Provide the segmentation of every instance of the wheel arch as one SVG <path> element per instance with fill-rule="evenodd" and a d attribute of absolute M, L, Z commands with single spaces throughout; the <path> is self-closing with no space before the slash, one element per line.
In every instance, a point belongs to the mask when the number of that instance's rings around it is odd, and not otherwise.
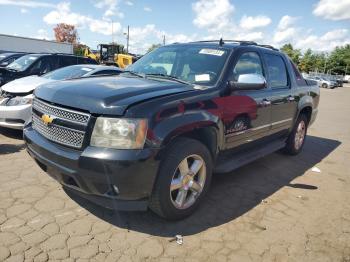
<path fill-rule="evenodd" d="M 182 137 L 186 137 L 194 139 L 200 142 L 206 146 L 210 152 L 214 160 L 219 150 L 223 144 L 223 124 L 217 119 L 208 119 L 208 115 L 206 118 L 199 117 L 193 122 L 190 118 L 185 120 L 184 117 L 181 121 L 181 125 L 176 119 L 173 119 L 169 122 L 167 121 L 161 125 L 165 128 L 159 127 L 154 130 L 161 137 L 161 148 L 160 155 L 161 157 L 170 144 L 174 142 L 176 138 Z M 171 130 L 168 129 L 172 126 Z"/>

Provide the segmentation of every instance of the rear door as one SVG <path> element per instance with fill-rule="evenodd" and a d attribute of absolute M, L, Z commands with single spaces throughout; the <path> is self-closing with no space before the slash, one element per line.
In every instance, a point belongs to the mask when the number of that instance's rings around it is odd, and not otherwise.
<path fill-rule="evenodd" d="M 236 147 L 241 145 L 248 144 L 254 145 L 254 143 L 265 137 L 269 134 L 271 122 L 271 108 L 269 104 L 269 92 L 267 88 L 259 90 L 239 90 L 232 92 L 230 96 L 217 99 L 219 100 L 224 100 L 221 103 L 225 104 L 223 119 L 225 126 L 225 137 L 227 149 Z M 231 81 L 237 81 L 240 74 L 258 74 L 265 77 L 265 74 L 260 53 L 254 50 L 250 51 L 245 51 L 239 55 L 239 57 L 232 69 Z"/>
<path fill-rule="evenodd" d="M 286 133 L 291 126 L 292 125 L 295 111 L 294 104 L 295 98 L 292 96 L 291 87 L 292 86 L 290 76 L 288 72 L 286 61 L 283 56 L 276 52 L 272 52 L 264 51 L 263 54 L 264 59 L 267 70 L 267 81 L 270 93 L 269 97 L 271 104 L 271 134 L 282 133 Z"/>

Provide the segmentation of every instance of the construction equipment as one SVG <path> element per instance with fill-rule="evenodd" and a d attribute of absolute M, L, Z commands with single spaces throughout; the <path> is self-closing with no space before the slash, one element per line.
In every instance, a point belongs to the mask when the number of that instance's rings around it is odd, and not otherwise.
<path fill-rule="evenodd" d="M 99 61 L 101 64 L 112 65 L 119 66 L 117 67 L 124 68 L 133 63 L 137 60 L 136 56 L 135 56 L 131 54 L 126 54 L 125 55 L 123 46 L 115 44 L 100 44 L 99 46 L 98 44 L 99 54 Z"/>
<path fill-rule="evenodd" d="M 83 53 L 85 57 L 88 57 L 98 62 L 99 62 L 99 54 L 95 52 L 91 51 L 89 47 L 85 47 L 87 48 L 84 48 Z"/>
<path fill-rule="evenodd" d="M 94 52 L 95 51 L 91 51 L 89 47 L 84 48 L 84 56 L 95 60 L 100 64 L 117 66 L 120 68 L 124 68 L 129 65 L 133 63 L 138 59 L 135 55 L 131 54 L 126 54 L 124 53 L 124 49 L 122 46 L 115 44 L 99 44 L 97 48 L 98 50 Z"/>

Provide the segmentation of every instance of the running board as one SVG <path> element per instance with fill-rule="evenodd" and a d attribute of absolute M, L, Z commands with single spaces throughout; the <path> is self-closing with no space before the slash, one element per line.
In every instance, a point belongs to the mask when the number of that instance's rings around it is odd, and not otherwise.
<path fill-rule="evenodd" d="M 285 140 L 276 140 L 278 141 L 269 142 L 266 146 L 266 144 L 256 148 L 254 148 L 249 151 L 238 153 L 234 153 L 230 155 L 226 155 L 218 158 L 216 166 L 214 170 L 215 173 L 227 173 L 232 171 L 240 167 L 272 153 L 281 149 L 285 147 L 286 143 Z"/>

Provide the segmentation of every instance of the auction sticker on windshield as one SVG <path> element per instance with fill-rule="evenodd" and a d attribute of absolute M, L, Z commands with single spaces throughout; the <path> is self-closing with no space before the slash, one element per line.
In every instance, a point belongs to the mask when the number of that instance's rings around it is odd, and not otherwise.
<path fill-rule="evenodd" d="M 210 75 L 208 74 L 198 74 L 200 75 L 195 75 L 195 81 L 198 82 L 206 81 L 210 81 Z"/>
<path fill-rule="evenodd" d="M 226 51 L 215 49 L 201 49 L 199 53 L 202 54 L 213 55 L 218 56 L 222 56 L 225 52 Z"/>

